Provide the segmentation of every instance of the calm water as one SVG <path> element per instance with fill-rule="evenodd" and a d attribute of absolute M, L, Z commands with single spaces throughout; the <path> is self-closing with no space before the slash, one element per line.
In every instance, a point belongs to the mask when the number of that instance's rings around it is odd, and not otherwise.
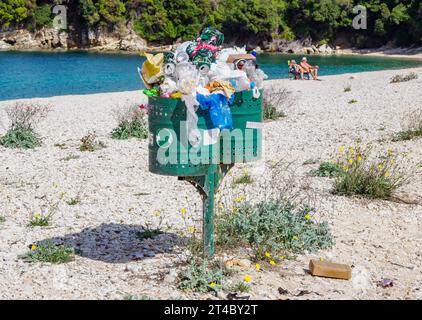
<path fill-rule="evenodd" d="M 142 58 L 138 56 L 124 55 L 100 54 L 81 52 L 60 53 L 6 52 L 0 52 L 0 100 L 23 98 L 44 97 L 73 94 L 81 94 L 124 91 L 141 89 L 142 87 L 136 68 L 142 64 Z M 318 57 L 310 57 L 311 64 L 317 64 L 321 67 L 320 75 L 327 75 L 388 69 L 393 69 L 422 66 L 422 61 L 387 58 L 351 56 Z M 293 58 L 300 60 L 301 56 L 262 54 L 258 60 L 261 67 L 272 79 L 287 77 L 286 70 L 287 60 Z"/>

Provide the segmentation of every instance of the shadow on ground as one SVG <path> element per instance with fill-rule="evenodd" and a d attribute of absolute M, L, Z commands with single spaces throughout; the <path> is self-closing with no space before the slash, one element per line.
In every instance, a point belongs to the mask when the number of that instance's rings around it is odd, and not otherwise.
<path fill-rule="evenodd" d="M 153 257 L 157 254 L 162 253 L 169 253 L 173 251 L 174 246 L 184 240 L 177 235 L 170 233 L 163 233 L 151 238 L 145 239 L 140 239 L 139 233 L 145 232 L 146 228 L 138 225 L 125 225 L 112 223 L 110 224 L 102 224 L 94 228 L 87 228 L 78 233 L 68 234 L 64 236 L 47 239 L 38 242 L 43 243 L 51 242 L 58 245 L 64 245 L 74 249 L 76 254 L 83 257 L 110 263 L 124 263 Z"/>

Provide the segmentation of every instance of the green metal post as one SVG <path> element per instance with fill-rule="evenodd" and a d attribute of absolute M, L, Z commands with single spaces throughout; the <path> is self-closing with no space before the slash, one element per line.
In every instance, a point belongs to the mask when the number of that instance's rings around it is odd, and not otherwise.
<path fill-rule="evenodd" d="M 205 177 L 205 186 L 203 196 L 203 233 L 204 255 L 210 258 L 214 256 L 215 251 L 214 224 L 214 202 L 216 190 L 216 165 L 210 165 L 208 169 L 207 175 Z"/>

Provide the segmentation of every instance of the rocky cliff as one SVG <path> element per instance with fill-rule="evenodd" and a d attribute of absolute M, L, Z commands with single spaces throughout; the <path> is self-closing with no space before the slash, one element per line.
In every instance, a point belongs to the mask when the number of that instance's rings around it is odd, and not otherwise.
<path fill-rule="evenodd" d="M 111 51 L 136 52 L 156 50 L 166 50 L 170 49 L 174 46 L 149 46 L 147 42 L 129 28 L 122 30 L 112 30 L 112 31 L 100 29 L 94 30 L 76 30 L 71 27 L 68 32 L 51 28 L 44 28 L 32 33 L 24 29 L 0 32 L 0 50 L 68 50 L 87 49 L 97 51 Z M 320 45 L 314 44 L 310 38 L 302 40 L 289 41 L 284 39 L 275 39 L 270 42 L 263 42 L 260 47 L 256 44 L 248 44 L 248 49 L 255 49 L 260 52 L 273 52 L 299 54 L 331 54 L 337 51 L 326 44 Z"/>
<path fill-rule="evenodd" d="M 131 30 L 126 30 L 123 32 L 104 32 L 100 30 L 95 31 L 91 30 L 83 33 L 69 33 L 65 31 L 52 28 L 44 28 L 33 33 L 23 29 L 10 31 L 0 32 L 0 50 L 61 50 L 84 49 L 89 49 L 101 51 L 118 51 L 139 52 L 147 49 L 147 42 Z"/>

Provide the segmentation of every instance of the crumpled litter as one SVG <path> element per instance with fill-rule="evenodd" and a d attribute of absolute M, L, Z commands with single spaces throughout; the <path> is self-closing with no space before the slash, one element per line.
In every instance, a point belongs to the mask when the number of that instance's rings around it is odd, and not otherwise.
<path fill-rule="evenodd" d="M 198 121 L 198 116 L 196 112 L 197 108 L 199 104 L 196 97 L 192 94 L 188 95 L 183 95 L 181 99 L 185 103 L 187 110 L 187 124 L 188 140 L 193 147 L 199 147 L 201 140 L 201 135 L 197 125 Z"/>
<path fill-rule="evenodd" d="M 146 96 L 151 97 L 155 97 L 160 95 L 160 90 L 159 92 L 158 88 L 150 88 L 152 89 L 147 89 L 143 90 L 143 92 Z"/>
<path fill-rule="evenodd" d="M 235 92 L 235 90 L 232 85 L 229 81 L 225 81 L 221 80 L 223 81 L 214 81 L 208 84 L 208 85 L 204 87 L 209 90 L 211 93 L 217 90 L 222 90 L 227 98 L 230 99 Z"/>
<path fill-rule="evenodd" d="M 174 52 L 167 52 L 154 55 L 146 53 L 146 60 L 141 69 L 137 68 L 146 88 L 143 92 L 150 97 L 159 97 L 171 99 L 180 99 L 185 103 L 187 110 L 187 126 L 189 142 L 192 146 L 199 146 L 201 138 L 198 126 L 198 117 L 196 113 L 198 106 L 203 110 L 208 110 L 211 121 L 215 129 L 231 129 L 233 125 L 230 107 L 233 101 L 235 92 L 251 90 L 254 98 L 258 99 L 261 94 L 260 90 L 264 87 L 264 80 L 268 78 L 252 59 L 245 58 L 246 64 L 242 70 L 236 70 L 235 62 L 231 56 L 236 55 L 247 55 L 246 47 L 223 48 L 224 34 L 209 26 L 203 30 L 197 39 L 180 44 Z"/>
<path fill-rule="evenodd" d="M 142 78 L 147 88 L 151 88 L 155 84 L 160 82 L 164 74 L 162 70 L 162 66 L 164 61 L 164 55 L 165 54 L 161 53 L 154 55 L 147 53 L 145 53 L 146 60 L 143 65 L 141 71 Z"/>
<path fill-rule="evenodd" d="M 232 129 L 233 127 L 232 114 L 229 105 L 233 103 L 234 99 L 234 94 L 230 100 L 223 94 L 218 93 L 207 96 L 198 93 L 196 98 L 199 103 L 200 108 L 203 110 L 209 110 L 210 118 L 212 123 L 214 127 L 221 130 L 228 129 Z"/>

